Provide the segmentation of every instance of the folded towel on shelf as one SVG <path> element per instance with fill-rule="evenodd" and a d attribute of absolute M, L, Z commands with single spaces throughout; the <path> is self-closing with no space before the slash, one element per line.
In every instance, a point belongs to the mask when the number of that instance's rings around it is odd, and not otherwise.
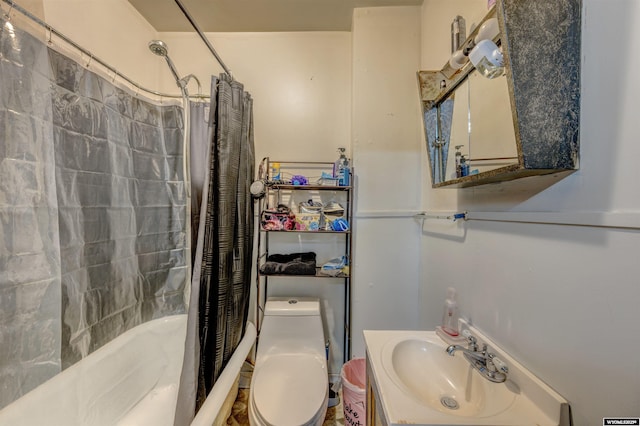
<path fill-rule="evenodd" d="M 347 266 L 347 260 L 346 256 L 342 256 L 339 258 L 335 258 L 331 259 L 320 267 L 319 275 L 323 275 L 335 277 L 342 277 L 348 275 L 345 271 L 345 267 Z"/>
<path fill-rule="evenodd" d="M 274 275 L 278 274 L 291 275 L 316 275 L 316 254 L 312 252 L 305 252 L 303 253 L 281 254 L 276 254 L 268 256 L 266 261 L 260 268 L 260 273 L 267 275 Z"/>

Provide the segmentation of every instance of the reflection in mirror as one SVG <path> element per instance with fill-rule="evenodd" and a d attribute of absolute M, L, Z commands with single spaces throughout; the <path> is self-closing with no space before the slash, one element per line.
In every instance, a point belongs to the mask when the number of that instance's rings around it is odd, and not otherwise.
<path fill-rule="evenodd" d="M 450 151 L 456 147 L 462 145 L 460 152 L 468 164 L 469 174 L 479 173 L 518 163 L 518 156 L 513 117 L 509 95 L 506 76 L 493 79 L 486 79 L 474 70 L 469 75 L 465 83 L 456 89 L 456 104 L 452 118 L 451 142 L 449 146 Z M 457 178 L 455 163 L 447 166 L 446 179 L 453 179 Z M 459 100 L 460 95 L 467 99 L 464 103 Z"/>
<path fill-rule="evenodd" d="M 425 126 L 435 130 L 428 140 L 434 182 L 438 183 L 492 170 L 514 164 L 518 164 L 518 154 L 513 117 L 507 83 L 507 79 L 504 75 L 494 79 L 487 79 L 474 70 L 468 76 L 451 94 L 433 108 L 425 111 Z"/>
<path fill-rule="evenodd" d="M 449 153 L 453 161 L 447 163 L 445 178 L 443 180 L 455 179 L 464 175 L 462 168 L 467 166 L 467 160 L 469 157 L 470 121 L 469 84 L 467 79 L 448 97 L 446 102 L 455 98 L 453 105 L 450 123 L 451 123 L 451 137 L 449 145 Z"/>

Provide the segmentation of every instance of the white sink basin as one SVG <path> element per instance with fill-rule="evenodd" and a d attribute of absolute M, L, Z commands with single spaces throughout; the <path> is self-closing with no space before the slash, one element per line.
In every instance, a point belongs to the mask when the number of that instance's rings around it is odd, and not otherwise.
<path fill-rule="evenodd" d="M 425 336 L 420 338 L 406 337 L 391 340 L 384 345 L 382 353 L 382 365 L 395 384 L 409 396 L 419 403 L 452 416 L 461 416 L 482 418 L 496 415 L 510 407 L 518 396 L 503 383 L 492 383 L 474 370 L 466 359 L 459 353 L 452 357 L 445 352 L 447 346 L 439 337 Z"/>
<path fill-rule="evenodd" d="M 433 331 L 364 331 L 367 352 L 368 380 L 376 399 L 376 411 L 384 420 L 383 424 L 390 426 L 410 424 L 423 426 L 440 425 L 545 425 L 571 425 L 570 410 L 567 401 L 492 342 L 476 329 L 463 323 L 481 344 L 488 343 L 490 352 L 495 353 L 509 368 L 507 380 L 503 383 L 493 383 L 472 367 L 460 351 L 449 357 L 446 351 L 448 345 Z"/>

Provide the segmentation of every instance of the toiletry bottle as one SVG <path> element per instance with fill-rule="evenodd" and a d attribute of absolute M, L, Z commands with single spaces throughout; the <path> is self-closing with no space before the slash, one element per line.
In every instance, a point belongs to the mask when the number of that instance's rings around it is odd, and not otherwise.
<path fill-rule="evenodd" d="M 280 163 L 276 162 L 272 163 L 271 164 L 271 180 L 275 182 L 275 181 L 279 181 L 281 179 L 280 172 Z"/>
<path fill-rule="evenodd" d="M 460 151 L 460 149 L 465 145 L 459 145 L 455 146 L 456 151 L 455 154 L 456 177 L 458 178 L 462 177 L 462 172 L 461 161 L 462 155 Z"/>
<path fill-rule="evenodd" d="M 448 334 L 452 336 L 458 336 L 458 310 L 456 298 L 456 290 L 450 286 L 447 291 L 447 297 L 445 301 L 443 316 L 442 321 L 442 330 Z"/>
<path fill-rule="evenodd" d="M 342 147 L 338 148 L 338 150 L 340 155 L 338 159 L 334 162 L 333 169 L 333 177 L 338 179 L 340 170 L 343 160 L 346 159 L 345 153 L 346 149 Z"/>
<path fill-rule="evenodd" d="M 345 158 L 341 167 L 339 175 L 339 186 L 349 186 L 350 184 L 350 172 L 349 159 L 345 157 Z"/>
<path fill-rule="evenodd" d="M 345 154 L 346 148 L 341 147 L 337 149 L 340 154 L 339 159 L 334 163 L 333 172 L 333 177 L 338 179 L 338 186 L 348 186 L 349 174 L 348 172 L 349 162 Z"/>
<path fill-rule="evenodd" d="M 469 175 L 469 163 L 467 157 L 466 159 L 464 155 L 462 155 L 460 159 L 461 175 L 461 177 L 464 177 Z"/>

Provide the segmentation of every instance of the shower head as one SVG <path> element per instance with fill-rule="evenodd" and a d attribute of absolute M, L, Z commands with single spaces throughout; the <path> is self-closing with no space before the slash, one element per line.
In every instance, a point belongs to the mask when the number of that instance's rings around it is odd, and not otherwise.
<path fill-rule="evenodd" d="M 175 66 L 170 58 L 168 54 L 168 48 L 167 44 L 160 40 L 153 40 L 149 42 L 148 46 L 151 52 L 165 59 L 175 80 L 177 85 L 181 90 L 185 96 L 188 96 L 188 92 L 186 90 L 186 82 L 181 79 L 177 70 Z"/>
<path fill-rule="evenodd" d="M 193 79 L 197 82 L 198 88 L 198 96 L 201 92 L 201 86 L 199 80 L 192 74 L 186 76 L 182 78 L 180 78 L 176 68 L 168 54 L 168 48 L 167 44 L 160 40 L 153 40 L 148 43 L 148 46 L 151 52 L 161 57 L 164 57 L 170 69 L 170 70 L 176 81 L 177 86 L 178 86 L 186 97 L 188 94 L 186 87 L 189 81 Z"/>
<path fill-rule="evenodd" d="M 156 55 L 164 57 L 168 57 L 168 46 L 163 41 L 159 40 L 153 40 L 149 42 L 148 46 L 152 53 L 156 54 Z"/>

